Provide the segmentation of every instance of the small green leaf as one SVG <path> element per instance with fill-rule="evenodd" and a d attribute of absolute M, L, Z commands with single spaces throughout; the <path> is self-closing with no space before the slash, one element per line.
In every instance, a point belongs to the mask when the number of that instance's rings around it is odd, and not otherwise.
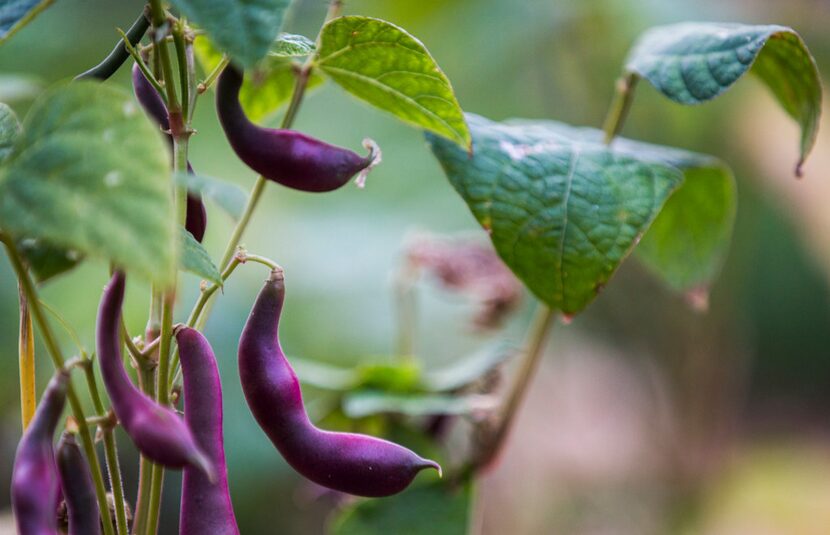
<path fill-rule="evenodd" d="M 2 44 L 33 19 L 42 11 L 52 4 L 54 0 L 5 0 L 0 7 L 0 44 Z"/>
<path fill-rule="evenodd" d="M 19 251 L 38 283 L 43 283 L 76 267 L 83 258 L 77 251 L 61 249 L 36 239 L 21 239 L 17 245 Z"/>
<path fill-rule="evenodd" d="M 767 85 L 786 112 L 798 122 L 802 130 L 800 166 L 815 143 L 821 109 L 822 90 L 815 61 L 799 35 L 790 28 L 774 25 L 757 26 L 721 23 L 683 23 L 653 28 L 643 34 L 633 48 L 626 63 L 627 70 L 645 78 L 664 95 L 680 104 L 697 104 L 712 99 L 726 91 L 748 70 L 755 74 Z"/>
<path fill-rule="evenodd" d="M 396 392 L 409 392 L 418 390 L 421 374 L 421 366 L 413 360 L 400 360 L 395 362 L 377 362 L 361 364 L 357 367 L 358 377 L 358 387 Z"/>
<path fill-rule="evenodd" d="M 650 226 L 670 196 L 693 170 L 723 168 L 723 164 L 711 157 L 632 141 L 618 140 L 610 147 L 602 142 L 602 132 L 593 129 L 577 128 L 550 121 L 516 121 L 497 123 L 469 114 L 468 120 L 473 136 L 473 155 L 436 136 L 427 135 L 433 151 L 455 188 L 464 199 L 481 225 L 488 230 L 498 254 L 534 294 L 551 307 L 569 315 L 578 313 L 593 300 Z"/>
<path fill-rule="evenodd" d="M 726 167 L 715 166 L 688 170 L 683 184 L 669 199 L 636 249 L 638 259 L 658 275 L 673 289 L 681 292 L 707 288 L 719 270 L 729 245 L 734 221 L 736 205 L 736 190 L 731 171 Z"/>
<path fill-rule="evenodd" d="M 129 94 L 110 85 L 91 82 L 75 82 L 50 89 L 34 103 L 0 174 L 0 227 L 20 239 L 28 238 L 41 240 L 54 246 L 108 259 L 121 267 L 143 275 L 163 286 L 174 281 L 178 238 L 175 232 L 168 149 L 159 131 L 139 110 Z"/>
<path fill-rule="evenodd" d="M 209 254 L 199 242 L 185 229 L 180 227 L 181 252 L 180 259 L 181 269 L 196 275 L 221 286 L 223 283 L 221 274 L 213 262 Z"/>
<path fill-rule="evenodd" d="M 420 394 L 416 393 L 400 394 L 374 390 L 356 390 L 345 394 L 342 403 L 344 414 L 351 418 L 362 418 L 377 414 L 399 414 L 414 417 L 436 415 L 468 415 L 493 410 L 499 405 L 493 397 L 473 394 L 463 395 L 433 394 Z"/>
<path fill-rule="evenodd" d="M 291 100 L 296 80 L 296 66 L 289 58 L 275 55 L 263 60 L 247 72 L 240 93 L 239 99 L 247 116 L 253 121 L 258 122 L 268 118 Z M 221 60 L 222 56 L 206 38 L 198 38 L 195 47 L 197 56 L 205 71 L 211 71 Z M 317 88 L 324 82 L 324 78 L 316 72 L 312 72 L 307 83 L 307 92 Z"/>
<path fill-rule="evenodd" d="M 436 392 L 456 390 L 481 379 L 490 372 L 497 367 L 518 354 L 520 348 L 504 343 L 487 346 L 471 355 L 436 369 L 425 370 L 422 379 L 422 384 L 425 390 Z"/>
<path fill-rule="evenodd" d="M 216 178 L 198 174 L 184 173 L 175 173 L 174 180 L 178 185 L 186 187 L 192 193 L 197 194 L 215 203 L 233 218 L 237 220 L 241 217 L 247 202 L 247 195 L 245 191 L 235 184 Z"/>
<path fill-rule="evenodd" d="M 470 133 L 449 81 L 422 43 L 398 26 L 378 19 L 356 16 L 348 16 L 335 19 L 326 24 L 322 30 L 316 63 L 329 77 L 349 92 L 378 108 L 391 113 L 403 121 L 445 137 L 467 148 L 470 146 Z"/>
<path fill-rule="evenodd" d="M 292 0 L 171 0 L 184 14 L 207 32 L 218 47 L 244 68 L 252 67 L 266 56 L 282 25 L 285 13 Z"/>
<path fill-rule="evenodd" d="M 20 132 L 20 124 L 15 114 L 11 108 L 4 103 L 0 103 L 0 162 L 2 162 L 5 158 L 11 152 L 13 144 Z"/>
<path fill-rule="evenodd" d="M 292 356 L 290 359 L 291 364 L 302 383 L 326 390 L 341 391 L 351 390 L 359 385 L 360 378 L 356 370 L 351 368 L 347 369 L 333 366 L 317 361 Z"/>
<path fill-rule="evenodd" d="M 469 532 L 473 497 L 473 484 L 469 480 L 453 485 L 447 480 L 440 480 L 421 485 L 416 485 L 397 495 L 379 500 L 361 500 L 343 510 L 332 522 L 331 531 L 332 535 L 387 535 L 393 533 L 405 533 L 409 535 L 465 535 Z"/>
<path fill-rule="evenodd" d="M 271 56 L 282 57 L 298 57 L 307 56 L 311 54 L 316 50 L 316 46 L 315 42 L 304 36 L 295 34 L 281 33 L 271 47 L 268 54 Z"/>

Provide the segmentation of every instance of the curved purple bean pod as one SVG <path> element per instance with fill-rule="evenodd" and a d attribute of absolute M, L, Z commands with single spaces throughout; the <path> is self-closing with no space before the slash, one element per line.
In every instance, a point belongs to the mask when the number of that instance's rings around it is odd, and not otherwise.
<path fill-rule="evenodd" d="M 145 111 L 159 126 L 165 132 L 169 132 L 169 120 L 168 111 L 164 102 L 161 97 L 139 68 L 135 63 L 132 70 L 132 83 L 137 100 Z M 202 242 L 205 233 L 207 221 L 206 209 L 201 198 L 198 194 L 188 193 L 187 200 L 187 211 L 185 228 L 190 232 L 197 241 Z M 193 174 L 193 169 L 188 161 L 188 172 Z M 168 139 L 172 144 L 172 139 L 168 133 Z"/>
<path fill-rule="evenodd" d="M 249 406 L 258 423 L 290 465 L 302 475 L 320 485 L 339 491 L 360 496 L 381 497 L 398 493 L 405 489 L 420 471 L 429 468 L 441 470 L 437 463 L 420 457 L 409 449 L 385 440 L 359 434 L 329 432 L 318 429 L 309 420 L 304 407 L 300 385 L 294 372 L 284 355 L 278 337 L 278 325 L 284 301 L 284 282 L 282 270 L 274 270 L 266 282 L 253 307 L 240 339 L 239 350 L 239 370 L 243 391 Z"/>
<path fill-rule="evenodd" d="M 153 462 L 172 468 L 181 468 L 187 465 L 193 466 L 201 470 L 212 480 L 214 472 L 212 463 L 199 448 L 185 422 L 171 409 L 158 404 L 135 387 L 127 374 L 122 360 L 120 330 L 122 305 L 124 296 L 125 278 L 123 272 L 116 272 L 105 290 L 99 307 L 96 337 L 96 347 L 99 358 L 102 377 L 116 416 L 138 449 Z"/>
<path fill-rule="evenodd" d="M 180 535 L 238 535 L 239 531 L 233 509 L 228 487 L 222 427 L 223 417 L 221 383 L 215 356 L 207 340 L 196 330 L 185 327 L 177 331 L 176 335 L 183 375 L 184 407 L 185 419 L 198 445 L 210 459 L 216 469 L 216 479 L 213 483 L 202 473 L 190 467 L 185 467 L 183 473 L 179 531 Z"/>
<path fill-rule="evenodd" d="M 58 535 L 56 510 L 55 505 L 60 488 L 53 447 L 53 436 L 64 407 L 69 376 L 67 371 L 59 370 L 46 388 L 31 423 L 19 443 L 15 457 L 11 488 L 12 505 L 19 535 Z"/>
<path fill-rule="evenodd" d="M 65 498 L 69 526 L 68 535 L 101 535 L 100 513 L 89 466 L 78 445 L 73 434 L 65 432 L 58 445 L 57 452 L 57 465 L 60 476 L 60 482 Z"/>
<path fill-rule="evenodd" d="M 217 113 L 229 143 L 240 159 L 249 167 L 267 179 L 291 188 L 308 192 L 327 192 L 345 185 L 354 175 L 360 173 L 356 183 L 362 187 L 369 170 L 381 161 L 381 151 L 372 140 L 364 139 L 364 146 L 371 151 L 365 158 L 347 149 L 331 145 L 296 131 L 285 129 L 270 129 L 257 126 L 248 119 L 239 101 L 239 93 L 243 80 L 242 72 L 230 64 L 219 77 L 216 92 Z"/>

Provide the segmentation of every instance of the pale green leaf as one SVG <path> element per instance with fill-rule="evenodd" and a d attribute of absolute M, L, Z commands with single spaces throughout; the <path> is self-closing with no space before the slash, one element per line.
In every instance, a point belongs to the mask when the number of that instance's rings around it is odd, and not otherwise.
<path fill-rule="evenodd" d="M 13 144 L 20 131 L 20 125 L 16 115 L 10 107 L 5 104 L 0 102 L 0 162 L 2 162 L 5 158 L 11 152 Z"/>
<path fill-rule="evenodd" d="M 409 535 L 465 535 L 469 534 L 473 499 L 473 490 L 471 481 L 464 481 L 454 484 L 447 480 L 440 480 L 421 485 L 415 485 L 398 495 L 378 500 L 361 500 L 347 507 L 339 513 L 332 523 L 330 532 L 334 535 L 387 535 L 395 533 L 405 533 Z"/>
<path fill-rule="evenodd" d="M 462 112 L 449 81 L 422 43 L 398 26 L 378 19 L 356 16 L 348 16 L 335 19 L 326 24 L 322 30 L 316 63 L 330 78 L 352 94 L 408 123 L 445 137 L 468 149 L 470 144 L 470 134 Z"/>
<path fill-rule="evenodd" d="M 345 415 L 351 418 L 361 418 L 378 414 L 398 414 L 414 417 L 436 415 L 465 415 L 478 414 L 495 409 L 498 404 L 494 397 L 474 394 L 460 395 L 421 393 L 412 393 L 406 394 L 386 392 L 377 390 L 356 390 L 345 394 L 342 403 L 342 408 Z"/>
<path fill-rule="evenodd" d="M 4 73 L 0 75 L 0 101 L 7 102 L 12 102 L 34 98 L 42 89 L 41 83 L 38 78 L 29 75 L 14 73 L 16 74 Z"/>
<path fill-rule="evenodd" d="M 219 285 L 223 284 L 221 274 L 213 262 L 209 254 L 199 242 L 185 229 L 180 227 L 181 252 L 180 257 L 180 264 L 182 269 Z"/>
<path fill-rule="evenodd" d="M 577 128 L 550 121 L 513 121 L 501 124 L 471 114 L 468 119 L 473 136 L 473 155 L 436 136 L 428 135 L 433 151 L 456 189 L 470 207 L 479 222 L 489 233 L 499 255 L 536 296 L 553 308 L 569 315 L 579 312 L 592 301 L 645 233 L 673 192 L 682 185 L 690 172 L 700 169 L 722 169 L 724 165 L 714 158 L 684 151 L 619 139 L 610 147 L 602 142 L 602 132 L 593 129 Z"/>
<path fill-rule="evenodd" d="M 269 49 L 279 33 L 285 13 L 292 0 L 171 0 L 184 14 L 207 32 L 220 50 L 226 53 L 242 67 L 252 67 L 268 54 Z"/>
<path fill-rule="evenodd" d="M 315 42 L 304 36 L 295 34 L 281 33 L 269 49 L 269 55 L 279 57 L 298 57 L 307 56 L 311 54 L 316 50 L 316 46 Z"/>
<path fill-rule="evenodd" d="M 140 111 L 128 93 L 110 85 L 93 82 L 77 82 L 50 89 L 34 103 L 0 175 L 0 227 L 17 237 L 41 240 L 55 247 L 108 259 L 120 267 L 144 275 L 162 286 L 174 281 L 178 240 L 175 228 L 168 148 L 158 129 Z"/>
<path fill-rule="evenodd" d="M 237 185 L 220 179 L 199 174 L 187 173 L 176 173 L 173 178 L 178 185 L 186 187 L 190 193 L 197 194 L 215 203 L 234 219 L 238 220 L 244 211 L 247 200 L 247 193 Z"/>
<path fill-rule="evenodd" d="M 423 372 L 422 383 L 425 390 L 437 392 L 456 390 L 480 380 L 496 368 L 518 354 L 519 348 L 504 342 L 487 346 L 474 353 L 439 367 L 431 367 Z"/>
<path fill-rule="evenodd" d="M 53 3 L 54 0 L 4 0 L 0 6 L 0 44 L 2 44 L 28 23 L 43 10 Z"/>
<path fill-rule="evenodd" d="M 754 73 L 767 85 L 786 112 L 798 122 L 802 130 L 800 145 L 801 153 L 799 167 L 815 142 L 821 108 L 822 91 L 818 72 L 814 59 L 798 34 L 790 28 L 774 25 L 757 26 L 725 23 L 682 23 L 649 29 L 635 44 L 626 63 L 626 69 L 646 79 L 664 95 L 680 104 L 697 104 L 712 99 L 726 91 L 747 71 Z"/>

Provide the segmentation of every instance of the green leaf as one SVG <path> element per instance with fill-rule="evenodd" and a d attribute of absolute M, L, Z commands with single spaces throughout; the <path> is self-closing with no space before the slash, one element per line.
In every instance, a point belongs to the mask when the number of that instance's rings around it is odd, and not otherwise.
<path fill-rule="evenodd" d="M 239 99 L 247 116 L 253 121 L 257 122 L 267 119 L 291 100 L 296 80 L 295 65 L 289 58 L 275 55 L 268 57 L 247 72 L 240 93 Z M 211 71 L 221 60 L 222 54 L 215 49 L 208 39 L 198 38 L 195 47 L 197 56 L 205 71 Z M 316 72 L 312 72 L 307 83 L 307 92 L 317 88 L 324 82 L 324 78 Z"/>
<path fill-rule="evenodd" d="M 178 240 L 175 228 L 168 148 L 159 131 L 139 110 L 128 93 L 109 85 L 92 82 L 75 82 L 50 89 L 35 102 L 25 119 L 23 128 L 0 174 L 0 227 L 17 237 L 38 239 L 57 247 L 108 259 L 119 266 L 147 277 L 162 286 L 174 281 Z"/>
<path fill-rule="evenodd" d="M 689 172 L 697 169 L 722 168 L 723 164 L 708 156 L 631 141 L 617 140 L 610 148 L 602 142 L 602 132 L 594 129 L 576 128 L 550 121 L 513 121 L 500 124 L 469 114 L 468 120 L 473 136 L 473 155 L 436 136 L 427 135 L 432 149 L 455 188 L 464 199 L 481 225 L 488 230 L 498 254 L 535 295 L 551 307 L 569 315 L 578 313 L 592 301 L 647 230 L 669 197 L 684 181 Z"/>
<path fill-rule="evenodd" d="M 43 10 L 53 3 L 53 0 L 5 0 L 0 7 L 0 44 L 2 44 L 28 23 Z"/>
<path fill-rule="evenodd" d="M 351 368 L 347 369 L 333 366 L 317 361 L 292 356 L 290 359 L 291 364 L 302 383 L 326 390 L 341 391 L 350 390 L 358 386 L 360 379 L 356 370 Z"/>
<path fill-rule="evenodd" d="M 470 146 L 470 133 L 449 81 L 422 43 L 402 29 L 388 22 L 368 17 L 348 16 L 335 19 L 326 24 L 322 30 L 316 63 L 329 77 L 349 92 L 378 108 L 391 113 L 403 121 L 445 137 L 467 148 Z"/>
<path fill-rule="evenodd" d="M 416 391 L 420 385 L 421 368 L 417 361 L 409 360 L 400 360 L 396 362 L 378 362 L 362 364 L 357 367 L 358 379 L 358 386 L 363 388 L 376 389 L 395 392 L 407 392 Z"/>
<path fill-rule="evenodd" d="M 730 170 L 724 167 L 714 166 L 688 170 L 683 185 L 671 196 L 637 248 L 637 258 L 663 279 L 672 288 L 678 291 L 687 291 L 695 289 L 706 289 L 719 270 L 730 242 L 736 208 L 736 186 Z"/>
<path fill-rule="evenodd" d="M 471 481 L 463 481 L 455 487 L 447 480 L 438 480 L 426 484 L 413 486 L 400 494 L 379 500 L 361 500 L 346 508 L 336 517 L 331 526 L 331 534 L 336 535 L 387 535 L 393 533 L 405 533 L 409 535 L 464 535 L 468 534 L 473 498 L 473 485 Z"/>
<path fill-rule="evenodd" d="M 252 67 L 260 60 L 266 56 L 282 25 L 285 13 L 292 0 L 171 0 L 184 14 L 207 32 L 218 47 L 244 68 Z"/>
<path fill-rule="evenodd" d="M 282 33 L 271 46 L 268 53 L 270 56 L 283 57 L 298 57 L 307 56 L 311 54 L 316 50 L 316 46 L 315 42 L 305 36 L 294 34 Z"/>
<path fill-rule="evenodd" d="M 518 354 L 519 348 L 509 344 L 499 343 L 484 348 L 469 356 L 458 360 L 440 368 L 425 370 L 422 379 L 422 384 L 425 390 L 437 392 L 455 390 L 461 388 L 481 379 L 492 370 Z"/>
<path fill-rule="evenodd" d="M 83 258 L 77 251 L 62 249 L 36 239 L 21 239 L 17 245 L 19 251 L 38 283 L 43 283 L 76 267 Z"/>
<path fill-rule="evenodd" d="M 247 193 L 241 188 L 235 184 L 220 179 L 199 174 L 183 173 L 175 173 L 174 180 L 178 185 L 186 187 L 192 193 L 197 194 L 215 203 L 237 221 L 241 216 L 247 202 Z"/>
<path fill-rule="evenodd" d="M 209 254 L 199 242 L 185 228 L 179 227 L 180 232 L 181 250 L 180 261 L 181 269 L 196 275 L 221 286 L 223 282 L 221 274 L 213 262 Z"/>
<path fill-rule="evenodd" d="M 401 394 L 372 390 L 358 390 L 347 393 L 343 398 L 342 407 L 345 415 L 351 418 L 362 418 L 377 414 L 399 414 L 414 417 L 436 415 L 467 415 L 495 409 L 499 405 L 493 397 L 473 394 L 463 395 L 431 394 Z"/>
<path fill-rule="evenodd" d="M 634 46 L 626 63 L 627 70 L 645 78 L 664 95 L 680 104 L 697 104 L 712 99 L 724 92 L 748 70 L 755 74 L 767 85 L 786 112 L 798 122 L 802 129 L 799 168 L 815 142 L 821 108 L 822 91 L 818 71 L 813 58 L 799 35 L 790 28 L 774 25 L 750 25 L 719 23 L 683 23 L 657 27 L 647 31 Z"/>
<path fill-rule="evenodd" d="M 34 98 L 42 89 L 41 82 L 35 77 L 29 75 L 19 74 L 0 74 L 0 101 L 10 102 Z"/>
<path fill-rule="evenodd" d="M 0 162 L 2 162 L 5 158 L 11 152 L 13 144 L 20 132 L 20 125 L 16 115 L 10 107 L 3 103 L 0 103 Z"/>

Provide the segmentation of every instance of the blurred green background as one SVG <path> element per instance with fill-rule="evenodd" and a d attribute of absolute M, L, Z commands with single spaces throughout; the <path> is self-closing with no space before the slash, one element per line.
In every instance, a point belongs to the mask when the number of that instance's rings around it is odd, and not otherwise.
<path fill-rule="evenodd" d="M 726 95 L 702 107 L 678 107 L 641 83 L 624 136 L 715 154 L 731 164 L 739 182 L 739 212 L 732 248 L 705 315 L 691 311 L 683 299 L 669 293 L 633 262 L 625 263 L 602 296 L 568 327 L 558 329 L 501 463 L 482 478 L 475 516 L 479 533 L 647 534 L 651 533 L 772 534 L 824 534 L 830 523 L 830 244 L 828 135 L 821 135 L 801 182 L 791 176 L 797 148 L 797 131 L 761 85 L 749 76 Z M 390 275 L 399 264 L 402 241 L 413 229 L 448 233 L 478 228 L 432 158 L 420 133 L 361 103 L 330 84 L 306 98 L 296 128 L 357 151 L 364 136 L 375 138 L 384 150 L 384 163 L 370 175 L 366 190 L 348 187 L 320 197 L 270 186 L 244 242 L 249 250 L 278 260 L 286 270 L 288 293 L 282 338 L 287 353 L 344 365 L 391 355 L 396 331 Z M 412 1 L 350 0 L 346 13 L 371 15 L 399 24 L 423 41 L 449 76 L 463 108 L 492 118 L 552 118 L 580 125 L 601 126 L 625 52 L 639 33 L 650 26 L 690 19 L 784 24 L 798 30 L 813 52 L 821 72 L 830 72 L 830 4 L 819 0 L 557 0 L 426 0 Z M 242 533 L 321 533 L 331 504 L 314 498 L 258 429 L 243 400 L 235 369 L 235 344 L 264 273 L 260 265 L 245 266 L 228 283 L 206 328 L 223 371 L 226 445 L 233 497 Z M 0 49 L 0 75 L 25 75 L 43 86 L 81 72 L 102 58 L 116 42 L 115 26 L 126 28 L 142 7 L 142 1 L 60 0 Z M 453 360 L 492 339 L 520 340 L 533 300 L 501 332 L 482 335 L 467 328 L 472 304 L 420 283 L 417 352 L 426 364 Z M 6 511 L 12 456 L 20 433 L 17 378 L 17 287 L 7 261 L 0 270 L 0 503 Z M 93 261 L 45 286 L 44 299 L 64 312 L 88 348 L 93 348 L 93 321 L 107 266 Z M 198 104 L 190 159 L 196 170 L 250 188 L 255 177 L 226 146 L 208 93 Z M 327 7 L 323 0 L 298 0 L 285 29 L 314 37 Z M 129 288 L 126 318 L 131 332 L 140 333 L 146 320 L 147 286 L 134 279 Z M 206 247 L 218 256 L 231 229 L 231 219 L 210 204 Z M 176 533 L 176 476 L 168 476 L 162 532 Z M 178 317 L 183 318 L 198 292 L 198 279 L 185 276 Z M 134 451 L 121 436 L 129 496 L 135 489 Z M 32 100 L 13 96 L 0 77 L 0 94 L 22 117 Z M 40 389 L 52 369 L 40 346 L 37 353 Z M 126 66 L 110 83 L 129 86 Z"/>

